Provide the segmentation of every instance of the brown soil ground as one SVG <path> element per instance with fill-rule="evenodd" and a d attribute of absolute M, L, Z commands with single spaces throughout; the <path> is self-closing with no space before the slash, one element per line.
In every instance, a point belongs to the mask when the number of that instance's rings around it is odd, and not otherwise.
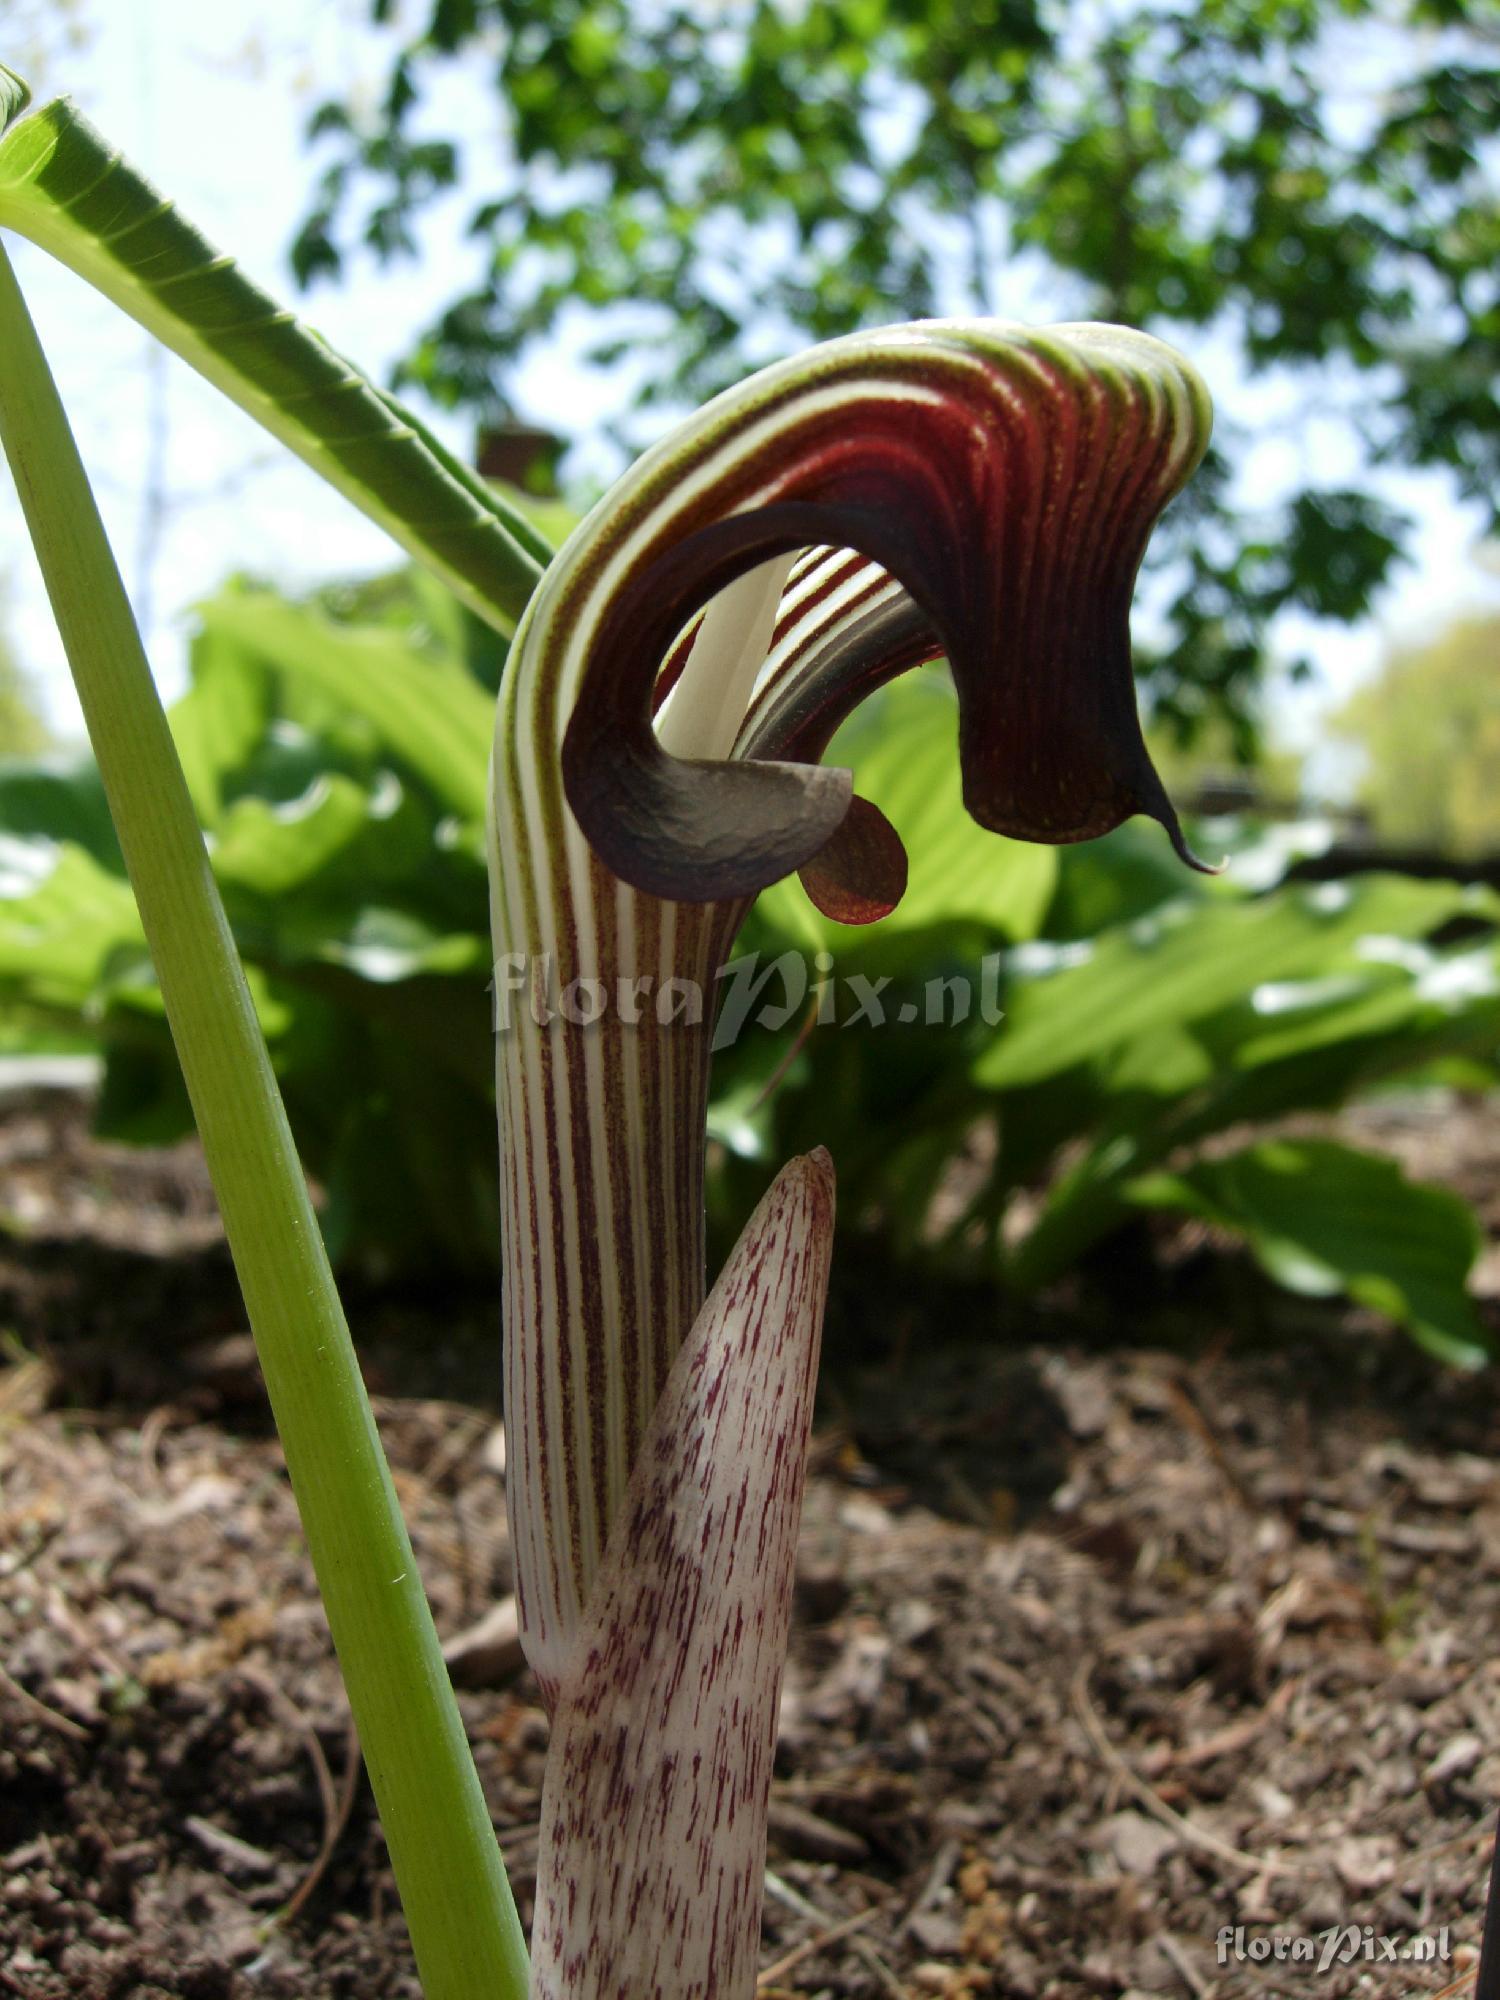
<path fill-rule="evenodd" d="M 1179 1239 L 1170 1283 L 1130 1305 L 1084 1287 L 997 1329 L 995 1305 L 868 1270 L 837 1298 L 807 1512 L 772 1815 L 763 1996 L 1077 1997 L 1436 1995 L 1474 1964 L 1500 1779 L 1500 1416 L 1496 1379 L 1446 1377 L 1359 1315 L 1290 1306 L 1225 1255 Z M 0 1395 L 0 1990 L 38 2000 L 240 2000 L 417 1994 L 398 1904 L 200 1165 L 191 1148 L 142 1157 L 95 1146 L 74 1107 L 14 1105 L 0 1121 L 0 1324 L 12 1343 Z M 491 1305 L 384 1297 L 353 1302 L 380 1418 L 441 1630 L 463 1631 L 509 1586 Z M 530 1892 L 546 1724 L 525 1674 L 463 1693 L 463 1711 L 524 1915 Z M 1463 1186 L 1500 1225 L 1500 1118 L 1426 1109 L 1366 1121 L 1414 1169 Z M 1348 1926 L 1332 1967 L 1250 1956 L 1252 1948 Z M 1427 1938 L 1445 1957 L 1389 1961 L 1380 1938 L 1400 1952 Z"/>

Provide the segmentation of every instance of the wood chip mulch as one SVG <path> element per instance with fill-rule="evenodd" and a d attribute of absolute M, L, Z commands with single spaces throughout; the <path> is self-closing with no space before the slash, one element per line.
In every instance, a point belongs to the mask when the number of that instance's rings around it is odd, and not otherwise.
<path fill-rule="evenodd" d="M 1354 1321 L 1318 1349 L 1025 1347 L 954 1345 L 923 1364 L 838 1363 L 814 1450 L 773 1803 L 762 1999 L 1083 2000 L 1083 1996 L 1428 1996 L 1471 1989 L 1500 1776 L 1500 1403 L 1495 1377 L 1446 1377 Z M 240 1329 L 215 1325 L 169 1369 L 173 1391 L 84 1409 L 63 1347 L 24 1338 L 0 1378 L 0 1991 L 31 2000 L 234 2000 L 417 1995 L 405 1934 L 276 1444 L 256 1415 L 253 1367 Z M 473 1627 L 510 1583 L 497 1412 L 482 1403 L 384 1394 L 377 1409 L 444 1636 Z M 524 1916 L 530 1893 L 546 1725 L 529 1678 L 491 1664 L 460 1700 Z M 0 1325 L 56 1308 L 55 1271 L 35 1245 L 0 1254 Z M 1331 1965 L 1274 1957 L 1276 1939 L 1339 1952 Z"/>

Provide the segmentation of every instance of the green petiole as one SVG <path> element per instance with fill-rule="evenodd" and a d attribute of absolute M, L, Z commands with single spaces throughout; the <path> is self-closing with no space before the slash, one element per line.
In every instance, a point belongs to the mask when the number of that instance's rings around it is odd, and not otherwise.
<path fill-rule="evenodd" d="M 524 1939 L 279 1093 L 149 665 L 70 427 L 8 259 L 0 246 L 0 429 L 79 694 L 142 919 L 218 1199 L 429 2000 L 523 2000 L 529 1977 Z"/>

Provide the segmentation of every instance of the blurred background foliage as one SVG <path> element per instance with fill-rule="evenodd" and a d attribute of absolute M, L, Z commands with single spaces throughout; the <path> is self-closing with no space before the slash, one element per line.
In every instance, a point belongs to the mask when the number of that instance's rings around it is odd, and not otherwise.
<path fill-rule="evenodd" d="M 47 732 L 32 690 L 11 648 L 0 638 L 0 759 L 39 750 L 47 740 Z"/>
<path fill-rule="evenodd" d="M 829 925 L 789 883 L 760 898 L 739 948 L 755 965 L 833 981 L 833 1018 L 775 973 L 716 1066 L 710 1225 L 723 1249 L 779 1161 L 820 1141 L 836 1153 L 842 1226 L 919 1272 L 1023 1296 L 1092 1269 L 1117 1291 L 1161 1209 L 1240 1241 L 1279 1284 L 1361 1301 L 1460 1363 L 1488 1351 L 1467 1283 L 1481 1237 L 1465 1203 L 1349 1143 L 1327 1115 L 1383 1091 L 1493 1092 L 1500 1054 L 1499 624 L 1475 617 L 1393 656 L 1337 718 L 1369 830 L 1414 869 L 1370 868 L 1351 823 L 1315 811 L 1299 758 L 1263 744 L 1268 626 L 1286 611 L 1345 625 L 1363 617 L 1412 537 L 1396 477 L 1434 468 L 1494 515 L 1500 442 L 1493 391 L 1500 322 L 1500 213 L 1492 172 L 1500 95 L 1500 16 L 1463 0 L 1234 0 L 1076 8 L 1030 0 L 732 0 L 706 11 L 641 0 L 375 0 L 396 53 L 380 91 L 322 103 L 295 265 L 309 285 L 418 254 L 443 204 L 466 203 L 484 280 L 446 304 L 400 365 L 402 383 L 473 419 L 508 477 L 537 439 L 514 388 L 528 355 L 554 347 L 618 371 L 620 456 L 682 409 L 805 340 L 933 311 L 1114 318 L 1162 332 L 1230 386 L 1214 455 L 1158 535 L 1142 590 L 1138 655 L 1154 753 L 1222 877 L 1191 877 L 1144 824 L 1079 849 L 1025 848 L 979 832 L 960 809 L 951 693 L 939 669 L 883 691 L 833 746 L 904 835 L 914 869 L 905 903 L 870 932 Z M 332 1247 L 347 1267 L 405 1276 L 489 1275 L 498 1244 L 482 798 L 502 644 L 422 577 L 403 571 L 294 596 L 239 578 L 200 607 L 174 730 Z M 19 673 L 0 657 L 0 1047 L 102 1049 L 101 1130 L 147 1143 L 185 1132 L 189 1114 L 92 760 L 42 740 Z M 467 141 L 444 129 L 444 79 L 458 66 L 488 74 L 500 178 L 480 189 Z M 1287 447 L 1274 493 L 1250 463 L 1268 441 Z M 537 509 L 554 538 L 570 519 L 556 500 Z"/>
<path fill-rule="evenodd" d="M 1437 1354 L 1471 1363 L 1486 1347 L 1465 1283 L 1480 1242 L 1473 1218 L 1453 1194 L 1409 1185 L 1392 1164 L 1323 1137 L 1261 1136 L 1290 1113 L 1325 1112 L 1397 1083 L 1489 1089 L 1500 1053 L 1500 896 L 1482 886 L 1378 872 L 1321 884 L 1289 879 L 1297 861 L 1328 846 L 1327 824 L 1210 820 L 1197 837 L 1233 858 L 1223 877 L 1184 871 L 1156 828 L 1134 823 L 1094 845 L 1058 850 L 996 840 L 969 821 L 959 796 L 953 691 L 940 668 L 893 685 L 859 711 L 834 746 L 905 837 L 914 865 L 907 899 L 878 927 L 852 931 L 820 917 L 790 880 L 760 898 L 738 948 L 756 987 L 714 1069 L 712 1222 L 726 1240 L 784 1157 L 822 1142 L 835 1152 L 843 1226 L 922 1270 L 1028 1293 L 1078 1268 L 1152 1206 L 1204 1217 L 1243 1241 L 1280 1282 L 1373 1302 Z M 483 808 L 498 642 L 426 579 L 404 572 L 298 603 L 243 580 L 200 608 L 190 687 L 171 712 L 174 731 L 306 1163 L 323 1188 L 328 1236 L 341 1259 L 389 1276 L 486 1270 L 497 1251 Z M 98 1118 L 105 1134 L 161 1143 L 190 1122 L 133 904 L 90 759 L 55 754 L 0 762 L 0 996 L 37 1035 L 99 1045 L 108 1056 Z"/>
<path fill-rule="evenodd" d="M 1428 645 L 1396 649 L 1373 681 L 1361 688 L 1333 718 L 1333 730 L 1358 748 L 1361 764 L 1357 796 L 1377 835 L 1393 844 L 1438 851 L 1468 859 L 1500 853 L 1500 615 L 1464 617 Z"/>
<path fill-rule="evenodd" d="M 333 280 L 360 255 L 388 261 L 420 255 L 428 212 L 460 198 L 485 261 L 481 282 L 445 305 L 405 359 L 399 379 L 492 422 L 509 415 L 518 366 L 537 345 L 574 337 L 584 357 L 619 365 L 636 407 L 619 421 L 622 442 L 655 434 L 662 410 L 694 405 L 784 350 L 860 327 L 948 312 L 1113 320 L 1159 332 L 1199 358 L 1221 396 L 1217 449 L 1152 545 L 1149 632 L 1140 663 L 1157 721 L 1186 734 L 1205 715 L 1229 719 L 1242 754 L 1251 746 L 1267 622 L 1288 609 L 1342 622 L 1360 617 L 1406 544 L 1412 522 L 1377 486 L 1340 466 L 1446 467 L 1458 493 L 1494 514 L 1500 503 L 1500 216 L 1492 165 L 1500 112 L 1500 22 L 1489 0 L 1126 0 L 1110 7 L 1035 0 L 736 0 L 699 10 L 652 0 L 372 0 L 370 16 L 397 29 L 394 60 L 377 95 L 325 100 L 311 121 L 320 175 L 293 252 L 303 282 Z M 483 154 L 443 126 L 443 84 L 457 67 L 489 76 L 493 122 Z M 1294 446 L 1295 470 L 1268 505 L 1237 476 L 1270 425 Z"/>

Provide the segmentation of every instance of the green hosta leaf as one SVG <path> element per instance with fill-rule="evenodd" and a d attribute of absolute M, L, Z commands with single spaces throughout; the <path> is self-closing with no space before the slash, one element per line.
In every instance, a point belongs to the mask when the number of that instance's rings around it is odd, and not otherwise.
<path fill-rule="evenodd" d="M 350 908 L 409 889 L 427 905 L 449 906 L 459 900 L 453 893 L 466 875 L 476 890 L 471 908 L 476 935 L 483 924 L 482 876 L 467 856 L 445 868 L 436 846 L 430 809 L 424 809 L 390 772 L 379 773 L 369 788 L 337 772 L 324 772 L 298 798 L 275 802 L 250 794 L 235 801 L 226 812 L 211 846 L 214 873 L 227 892 L 238 889 L 271 900 L 311 887 L 322 905 L 336 897 Z M 274 906 L 257 914 L 269 917 L 274 927 L 278 912 Z"/>
<path fill-rule="evenodd" d="M 170 710 L 172 734 L 200 823 L 215 828 L 223 810 L 226 780 L 241 770 L 263 739 L 271 719 L 270 693 L 264 664 L 228 633 L 205 629 L 196 635 L 191 650 L 192 685 Z"/>
<path fill-rule="evenodd" d="M 387 758 L 421 778 L 438 800 L 467 821 L 483 822 L 494 703 L 457 662 L 421 657 L 395 632 L 379 626 L 349 627 L 266 592 L 229 592 L 200 608 L 205 633 L 240 645 L 295 682 L 316 689 L 373 729 Z"/>
<path fill-rule="evenodd" d="M 975 923 L 1005 939 L 1020 940 L 1036 936 L 1059 878 L 1057 849 L 1003 838 L 978 827 L 962 804 L 960 767 L 955 748 L 958 712 L 951 688 L 938 679 L 924 677 L 892 685 L 858 711 L 829 747 L 827 761 L 852 765 L 859 794 L 879 807 L 900 834 L 911 863 L 906 893 L 894 910 L 881 920 L 878 937 L 902 936 L 946 924 Z M 794 879 L 788 878 L 764 892 L 757 907 L 783 936 L 840 954 L 869 952 L 872 931 L 834 922 L 814 909 Z M 1181 863 L 1170 863 L 1180 881 Z"/>
<path fill-rule="evenodd" d="M 55 101 L 23 117 L 24 85 L 0 68 L 0 224 L 29 237 L 113 300 L 333 484 L 487 619 L 507 630 L 524 607 L 551 552 L 543 536 L 438 441 L 415 417 L 255 285 L 230 258 L 221 255 L 107 143 L 69 101 Z"/>
<path fill-rule="evenodd" d="M 1222 892 L 1227 878 L 1215 879 L 1188 873 L 1155 828 L 1138 819 L 1129 821 L 1102 838 L 1058 850 L 1057 891 L 1044 923 L 1046 937 L 1062 941 L 1090 939 L 1112 926 L 1134 921 L 1165 904 L 1207 899 L 1217 886 Z"/>
<path fill-rule="evenodd" d="M 1299 1110 L 1337 1107 L 1359 1093 L 1397 1078 L 1407 1083 L 1426 1066 L 1459 1063 L 1458 1080 L 1482 1089 L 1493 1084 L 1500 1041 L 1496 944 L 1439 951 L 1419 942 L 1377 936 L 1358 942 L 1348 971 L 1291 982 L 1265 982 L 1240 1001 L 1197 1024 L 1153 1029 L 1088 1066 L 1074 1066 L 1068 1081 L 1093 1086 L 1072 1129 L 1048 1126 L 1052 1148 L 1081 1133 L 1092 1133 L 1091 1148 L 1054 1181 L 1027 1235 L 1007 1254 L 1007 1274 L 1022 1289 L 1046 1283 L 1123 1218 L 1126 1182 L 1169 1154 L 1228 1128 L 1265 1122 Z M 1007 1131 L 1017 1105 L 1054 1107 L 1066 1080 L 1053 1076 L 1006 1095 Z M 1042 1162 L 1034 1155 L 1018 1164 L 1017 1172 L 1036 1174 Z"/>
<path fill-rule="evenodd" d="M 1487 1019 L 1494 1023 L 1500 1039 L 1500 951 L 1493 940 L 1480 947 L 1440 952 L 1420 943 L 1384 937 L 1368 940 L 1356 970 L 1323 979 L 1262 986 L 1255 995 L 1253 1015 L 1237 1017 L 1233 1024 L 1234 1042 L 1230 1059 L 1238 1069 L 1262 1067 L 1336 1044 L 1466 1019 L 1478 1026 Z"/>
<path fill-rule="evenodd" d="M 345 579 L 318 589 L 311 601 L 339 623 L 360 626 L 380 625 L 402 639 L 417 656 L 460 664 L 493 698 L 508 652 L 508 639 L 478 617 L 444 584 L 417 565 L 408 563 L 397 570 L 361 579 Z"/>
<path fill-rule="evenodd" d="M 1213 1075 L 1213 1058 L 1201 1040 L 1181 1025 L 1171 1022 L 1145 1032 L 1113 1053 L 1103 1067 L 1102 1086 L 1117 1099 L 1135 1093 L 1147 1093 L 1156 1098 L 1177 1099 L 1207 1083 Z"/>
<path fill-rule="evenodd" d="M 306 674 L 248 629 L 262 594 L 233 584 L 223 592 L 224 623 L 203 628 L 193 643 L 193 682 L 171 717 L 220 886 L 307 1167 L 331 1196 L 330 1238 L 363 1259 L 423 1268 L 435 1254 L 454 1263 L 492 1261 L 496 1252 L 492 1058 L 487 1031 L 487 904 L 481 824 L 455 814 L 440 734 L 420 745 L 441 789 L 436 792 L 389 743 L 403 731 L 378 705 L 387 676 L 374 658 L 366 689 L 376 696 L 380 728 L 327 685 L 317 659 Z M 191 1126 L 153 972 L 121 879 L 117 851 L 93 760 L 56 755 L 0 766 L 0 828 L 34 837 L 6 847 L 0 903 L 0 1006 L 56 1036 L 59 1024 L 90 1037 L 108 1056 L 99 1116 L 111 1137 L 167 1142 Z M 488 741 L 489 712 L 461 642 L 500 644 L 432 580 L 410 570 L 368 586 L 360 604 L 294 618 L 298 634 L 337 635 L 357 608 L 356 635 L 372 631 L 406 652 L 404 685 L 429 693 L 466 680 L 481 742 Z M 103 884 L 71 848 L 96 848 Z M 228 626 L 248 606 L 245 637 Z"/>
<path fill-rule="evenodd" d="M 235 883 L 265 895 L 285 894 L 317 874 L 367 827 L 370 801 L 360 786 L 336 774 L 321 778 L 303 798 L 288 805 L 274 805 L 253 796 L 238 800 L 226 818 L 213 853 L 214 873 L 222 883 Z"/>
<path fill-rule="evenodd" d="M 366 1269 L 380 1273 L 432 1269 L 436 1257 L 448 1273 L 492 1268 L 496 1200 L 493 1112 L 488 1094 L 418 1052 L 400 1024 L 371 1020 L 362 1035 L 357 1069 L 339 1106 L 337 1130 L 321 1169 L 327 1200 L 320 1220 L 334 1258 L 358 1255 Z M 472 1024 L 483 1048 L 484 1000 L 480 995 Z M 343 1025 L 346 1040 L 356 1034 L 346 1016 Z"/>
<path fill-rule="evenodd" d="M 406 910 L 370 904 L 356 910 L 308 908 L 295 910 L 275 933 L 276 956 L 284 966 L 319 963 L 339 967 L 377 985 L 393 984 L 424 974 L 485 974 L 490 960 L 484 941 L 478 934 L 440 930 Z"/>
<path fill-rule="evenodd" d="M 112 873 L 123 876 L 123 863 L 97 768 L 89 754 L 57 751 L 31 757 L 0 760 L 0 832 L 15 837 L 35 836 L 80 847 Z"/>
<path fill-rule="evenodd" d="M 1328 821 L 1311 820 L 1265 825 L 1217 817 L 1193 827 L 1193 837 L 1200 851 L 1225 861 L 1224 872 L 1216 877 L 1185 876 L 1179 860 L 1151 826 L 1139 819 L 1127 822 L 1102 839 L 1061 850 L 1058 890 L 1045 925 L 1046 936 L 1060 940 L 1087 939 L 1114 924 L 1131 922 L 1168 903 L 1187 899 L 1240 901 L 1279 886 L 1298 859 L 1323 854 L 1332 843 L 1335 830 Z"/>
<path fill-rule="evenodd" d="M 1145 1176 L 1129 1184 L 1128 1198 L 1139 1205 L 1184 1209 L 1243 1235 L 1267 1273 L 1291 1290 L 1314 1295 L 1344 1294 L 1405 1326 L 1424 1347 L 1447 1362 L 1476 1367 L 1491 1357 L 1488 1343 L 1465 1284 L 1482 1242 L 1478 1224 L 1465 1202 L 1447 1190 L 1409 1181 L 1395 1162 L 1328 1141 L 1274 1139 L 1179 1172 Z"/>
<path fill-rule="evenodd" d="M 81 1009 L 102 981 L 111 957 L 124 948 L 144 952 L 144 938 L 133 895 L 123 879 L 105 869 L 83 848 L 42 839 L 0 835 L 0 985 L 9 985 L 35 1005 Z"/>
<path fill-rule="evenodd" d="M 977 1081 L 994 1088 L 1031 1082 L 1104 1055 L 1148 1031 L 1204 1020 L 1269 981 L 1303 978 L 1340 969 L 1361 939 L 1370 936 L 1421 937 L 1461 912 L 1493 918 L 1500 902 L 1490 891 L 1374 874 L 1355 881 L 1285 889 L 1251 903 L 1181 900 L 1099 938 L 1093 946 L 1030 947 L 1009 990 L 1007 1020 L 974 1068 Z"/>

